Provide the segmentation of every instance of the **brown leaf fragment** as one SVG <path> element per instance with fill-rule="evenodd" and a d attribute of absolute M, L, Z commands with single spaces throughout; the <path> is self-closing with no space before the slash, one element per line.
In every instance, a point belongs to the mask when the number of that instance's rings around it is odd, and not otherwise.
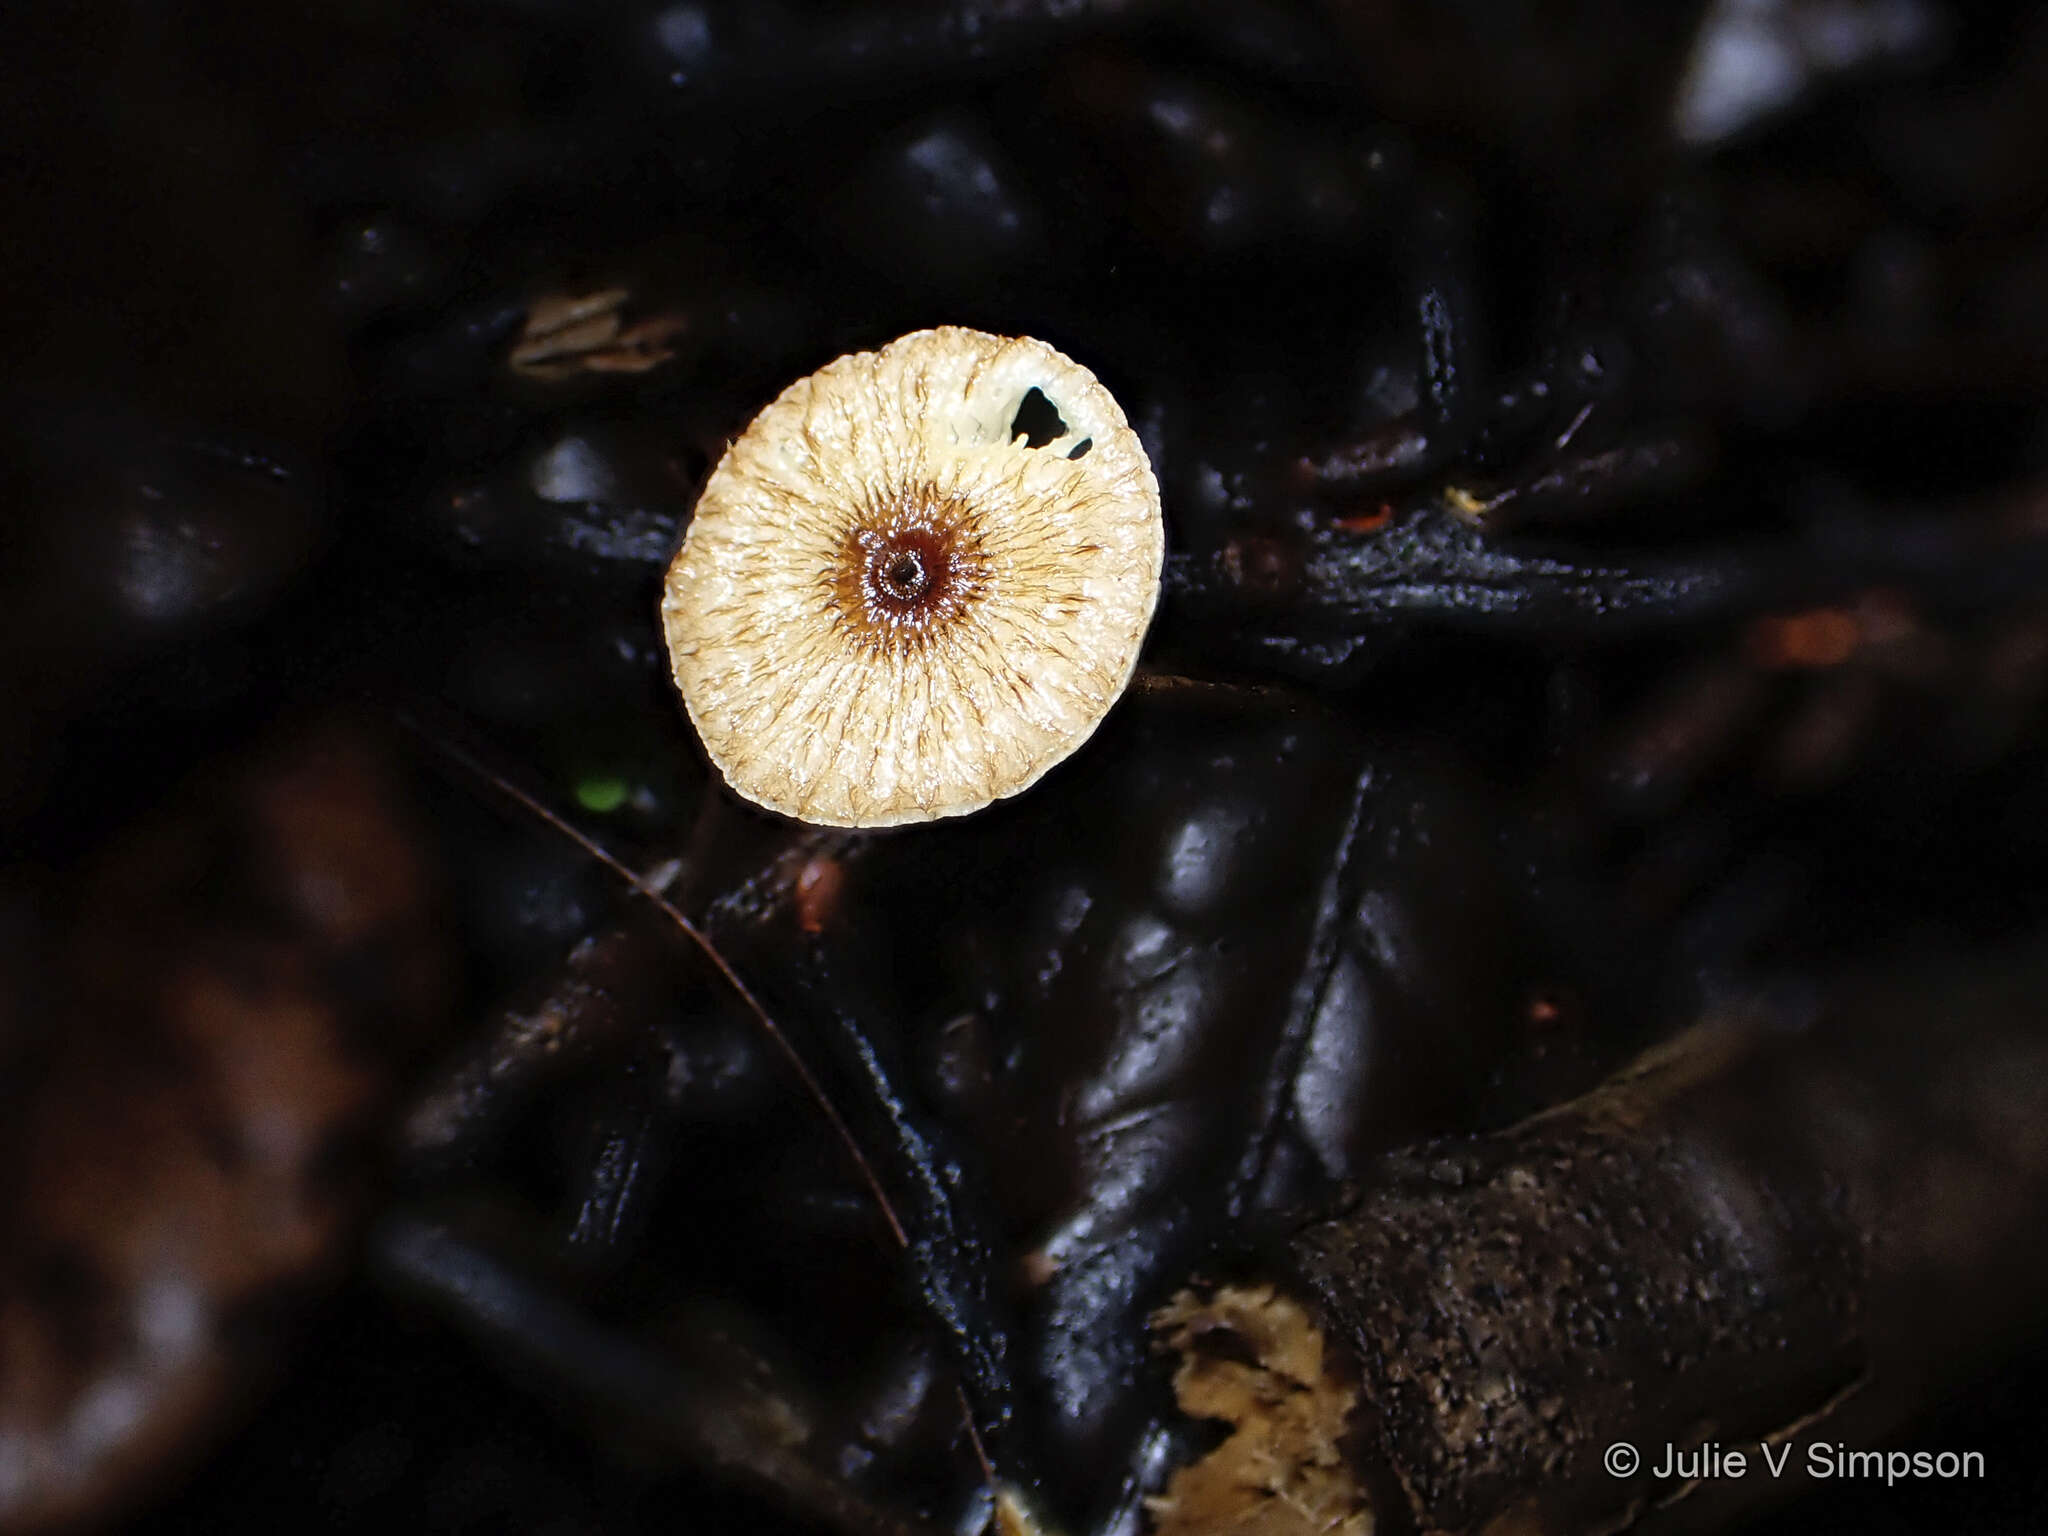
<path fill-rule="evenodd" d="M 1325 1373 L 1323 1340 L 1301 1307 L 1267 1287 L 1223 1287 L 1208 1297 L 1184 1290 L 1151 1319 L 1164 1347 L 1182 1356 L 1174 1381 L 1178 1404 L 1189 1415 L 1224 1420 L 1236 1427 L 1229 1439 L 1196 1464 L 1176 1470 L 1164 1495 L 1146 1501 L 1160 1536 L 1372 1536 L 1374 1518 L 1341 1448 L 1357 1392 Z"/>
<path fill-rule="evenodd" d="M 285 728 L 268 743 L 222 760 L 51 892 L 54 934 L 16 986 L 38 1004 L 22 1021 L 37 1037 L 28 1064 L 1 1077 L 0 1162 L 10 1173 L 0 1200 L 0 1533 L 107 1525 L 193 1461 L 288 1359 L 302 1305 L 340 1273 L 375 1175 L 371 1148 L 393 1080 L 433 1040 L 451 995 L 439 897 L 398 765 L 370 727 L 338 717 Z"/>
<path fill-rule="evenodd" d="M 614 288 L 583 295 L 550 295 L 533 302 L 524 329 L 509 357 L 513 372 L 533 380 L 558 381 L 584 373 L 635 373 L 649 370 L 675 356 L 671 342 L 687 328 L 688 321 L 679 314 L 655 315 L 626 326 L 622 314 L 631 296 L 628 289 Z"/>

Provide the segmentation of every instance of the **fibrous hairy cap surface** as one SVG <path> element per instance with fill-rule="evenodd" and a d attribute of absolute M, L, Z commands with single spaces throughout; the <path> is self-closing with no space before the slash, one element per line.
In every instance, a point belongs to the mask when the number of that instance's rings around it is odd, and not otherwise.
<path fill-rule="evenodd" d="M 1028 787 L 1087 740 L 1129 680 L 1157 600 L 1164 545 L 1158 486 L 1142 446 L 1114 399 L 1092 374 L 1043 342 L 949 327 L 912 333 L 875 352 L 846 355 L 786 389 L 730 448 L 710 477 L 664 587 L 662 618 L 676 681 L 709 756 L 736 793 L 808 823 L 877 827 L 967 813 Z"/>

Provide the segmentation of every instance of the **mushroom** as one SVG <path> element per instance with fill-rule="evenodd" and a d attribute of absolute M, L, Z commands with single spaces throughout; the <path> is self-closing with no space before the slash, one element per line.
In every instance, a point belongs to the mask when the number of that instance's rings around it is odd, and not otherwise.
<path fill-rule="evenodd" d="M 1159 487 L 1142 446 L 1114 399 L 1090 372 L 1043 342 L 944 326 L 905 335 L 877 351 L 843 356 L 785 390 L 732 445 L 709 477 L 665 582 L 661 613 L 675 680 L 710 759 L 737 794 L 811 824 L 875 828 L 969 813 L 1027 788 L 1089 738 L 1129 681 L 1158 598 L 1164 543 Z"/>

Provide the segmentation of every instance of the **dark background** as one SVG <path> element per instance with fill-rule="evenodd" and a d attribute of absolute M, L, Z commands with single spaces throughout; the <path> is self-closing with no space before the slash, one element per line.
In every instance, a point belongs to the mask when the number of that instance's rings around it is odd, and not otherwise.
<path fill-rule="evenodd" d="M 0 823 L 9 857 L 0 953 L 12 976 L 0 1047 L 15 1105 L 36 1094 L 63 998 L 43 973 L 80 872 L 269 729 L 332 706 L 398 745 L 447 911 L 445 1031 L 392 1073 L 359 1162 L 367 1203 L 250 1378 L 162 1477 L 108 1492 L 98 1514 L 142 1529 L 761 1530 L 798 1520 L 635 1436 L 377 1278 L 359 1235 L 393 1207 L 445 1192 L 392 1148 L 407 1094 L 630 905 L 618 883 L 450 755 L 474 754 L 642 865 L 686 847 L 716 794 L 670 691 L 652 615 L 660 575 L 703 474 L 765 399 L 834 356 L 934 323 L 1045 337 L 1103 377 L 1145 438 L 1164 486 L 1173 574 L 1147 663 L 1227 687 L 1288 690 L 1330 721 L 1330 761 L 1380 753 L 1456 789 L 1446 819 L 1491 851 L 1416 908 L 1452 930 L 1481 885 L 1512 915 L 1421 946 L 1411 1031 L 1343 1132 L 1355 1149 L 1481 1127 L 1559 1095 L 1738 987 L 1803 987 L 1899 953 L 1961 956 L 2035 936 L 2048 909 L 2042 539 L 2048 523 L 2048 10 L 1930 1 L 1645 6 L 1598 0 L 798 3 L 363 4 L 130 4 L 19 8 L 0 28 L 0 552 Z M 917 885 L 885 851 L 864 897 L 877 950 L 979 901 L 1015 924 L 924 928 L 949 958 L 894 985 L 928 1014 L 1020 970 L 1059 880 L 1119 887 L 1118 847 L 1169 841 L 1186 765 L 1243 730 L 1240 777 L 1196 786 L 1259 818 L 1298 798 L 1310 808 L 1259 859 L 1320 849 L 1343 790 L 1306 777 L 1227 699 L 1189 722 L 1105 731 L 1093 767 L 940 846 L 991 884 Z M 1770 1529 L 2030 1531 L 2038 1526 L 2041 1363 L 2029 1335 L 1904 1443 L 1987 1451 L 1987 1483 L 1837 1490 L 1778 1517 Z M 779 1221 L 674 1196 L 599 1269 L 643 1289 L 710 1245 L 775 1256 Z M 640 353 L 544 376 L 510 363 L 542 300 L 615 291 Z M 568 1187 L 588 1151 L 566 1130 L 540 1150 L 464 1166 L 463 1191 Z M 761 1210 L 753 1133 L 726 1130 L 667 1156 Z M 1477 973 L 1565 1018 L 1553 1052 L 1474 1023 Z M 1205 910 L 1220 945 L 1269 917 L 1253 881 Z M 818 1327 L 900 1325 L 900 1297 Z M 1485 1088 L 1443 1087 L 1438 1045 Z M 1495 506 L 1473 531 L 1450 492 Z"/>

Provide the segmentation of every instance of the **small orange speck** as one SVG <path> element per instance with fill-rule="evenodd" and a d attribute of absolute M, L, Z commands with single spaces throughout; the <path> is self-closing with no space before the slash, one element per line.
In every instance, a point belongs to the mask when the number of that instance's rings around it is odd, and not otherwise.
<path fill-rule="evenodd" d="M 804 933 L 814 935 L 822 932 L 835 916 L 843 893 L 845 882 L 844 866 L 836 859 L 820 856 L 807 861 L 797 876 L 794 892 L 796 914 L 799 927 Z"/>
<path fill-rule="evenodd" d="M 1391 503 L 1382 501 L 1374 512 L 1349 516 L 1337 519 L 1335 525 L 1339 530 L 1349 533 L 1367 533 L 1377 531 L 1391 523 L 1394 513 Z"/>
<path fill-rule="evenodd" d="M 1853 655 L 1861 640 L 1861 627 L 1852 612 L 1837 608 L 1822 608 L 1792 614 L 1767 616 L 1754 622 L 1747 633 L 1747 649 L 1754 663 L 1769 669 L 1824 668 L 1840 665 Z"/>

